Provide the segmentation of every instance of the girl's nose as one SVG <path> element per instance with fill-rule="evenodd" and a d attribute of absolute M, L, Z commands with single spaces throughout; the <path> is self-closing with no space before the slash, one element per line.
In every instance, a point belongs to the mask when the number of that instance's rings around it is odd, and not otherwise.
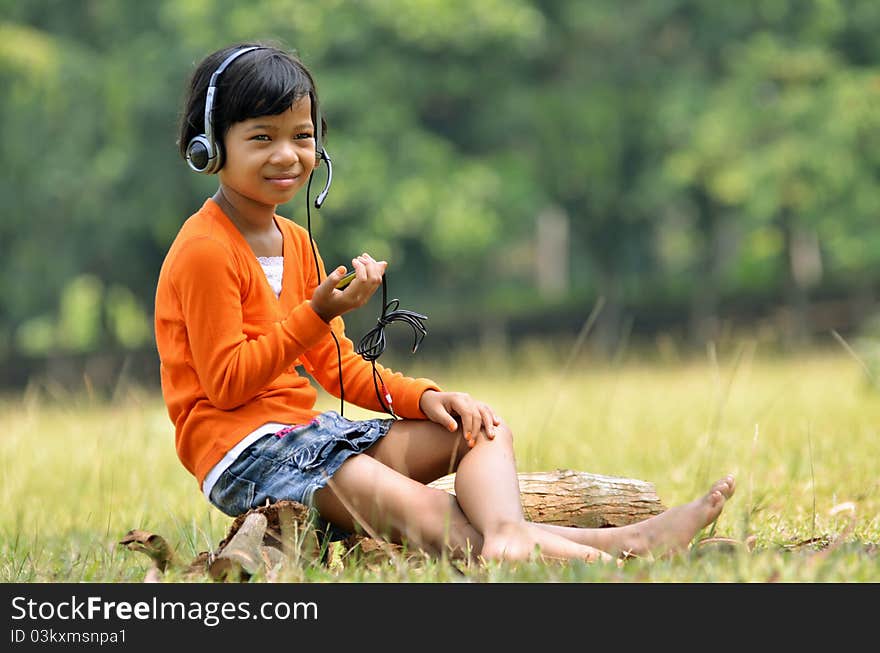
<path fill-rule="evenodd" d="M 298 160 L 298 153 L 295 144 L 289 141 L 283 140 L 278 142 L 270 157 L 270 163 L 278 165 L 290 166 Z"/>

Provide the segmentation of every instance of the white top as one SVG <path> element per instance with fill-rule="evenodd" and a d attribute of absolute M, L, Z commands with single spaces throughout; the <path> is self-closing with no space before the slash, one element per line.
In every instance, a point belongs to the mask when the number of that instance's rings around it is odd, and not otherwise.
<path fill-rule="evenodd" d="M 276 297 L 280 295 L 282 286 L 283 268 L 283 256 L 275 257 L 257 257 L 263 269 L 269 283 L 276 295 Z"/>
<path fill-rule="evenodd" d="M 207 474 L 202 485 L 203 494 L 210 500 L 210 494 L 218 478 L 237 458 L 248 446 L 266 434 L 277 432 L 289 425 L 271 422 L 263 425 L 247 435 L 220 460 Z M 283 273 L 283 256 L 276 257 L 257 257 L 276 296 L 280 296 Z"/>

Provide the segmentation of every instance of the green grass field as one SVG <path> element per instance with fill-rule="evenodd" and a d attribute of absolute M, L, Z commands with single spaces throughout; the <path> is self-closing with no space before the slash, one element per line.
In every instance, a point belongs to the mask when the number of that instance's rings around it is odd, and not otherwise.
<path fill-rule="evenodd" d="M 445 582 L 449 580 L 599 582 L 880 582 L 880 392 L 858 360 L 842 350 L 785 357 L 757 355 L 754 347 L 742 346 L 696 359 L 662 363 L 643 362 L 635 354 L 613 364 L 584 360 L 554 368 L 546 363 L 547 351 L 522 349 L 515 361 L 467 356 L 436 370 L 410 366 L 410 374 L 431 376 L 446 388 L 466 391 L 489 402 L 514 428 L 519 471 L 546 471 L 563 468 L 651 481 L 666 507 L 687 501 L 705 492 L 713 480 L 730 471 L 738 477 L 737 492 L 714 527 L 714 534 L 754 543 L 752 551 L 697 549 L 669 560 L 633 560 L 621 568 L 573 563 L 470 566 L 462 574 L 445 559 L 370 566 L 349 558 L 334 566 L 303 564 L 276 581 Z M 128 529 L 141 528 L 163 535 L 185 560 L 216 546 L 232 521 L 208 504 L 175 456 L 172 427 L 157 393 L 121 388 L 113 401 L 99 400 L 84 392 L 35 385 L 19 396 L 5 398 L 0 406 L 0 500 L 0 582 L 126 582 L 143 580 L 149 559 L 117 544 Z M 322 394 L 320 408 L 337 408 L 337 400 Z M 368 415 L 352 406 L 346 415 Z"/>

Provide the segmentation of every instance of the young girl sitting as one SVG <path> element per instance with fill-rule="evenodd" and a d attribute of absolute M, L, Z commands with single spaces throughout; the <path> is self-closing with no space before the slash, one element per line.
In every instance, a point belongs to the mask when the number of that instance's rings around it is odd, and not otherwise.
<path fill-rule="evenodd" d="M 377 375 L 345 335 L 342 315 L 365 304 L 382 282 L 387 265 L 364 252 L 351 261 L 355 277 L 343 290 L 336 287 L 348 270 L 342 265 L 327 273 L 308 231 L 276 213 L 277 206 L 291 200 L 308 182 L 317 164 L 330 161 L 320 141 L 324 126 L 313 77 L 299 59 L 282 49 L 262 44 L 239 44 L 211 53 L 197 66 L 189 84 L 179 135 L 179 150 L 194 171 L 218 175 L 218 189 L 181 227 L 162 265 L 155 300 L 155 328 L 164 398 L 175 429 L 177 454 L 211 503 L 230 517 L 271 501 L 294 500 L 312 507 L 323 520 L 348 533 L 363 528 L 432 552 L 470 553 L 486 559 L 525 559 L 537 550 L 547 558 L 611 561 L 622 556 L 674 552 L 686 548 L 697 532 L 715 520 L 734 491 L 733 477 L 720 478 L 701 498 L 636 524 L 604 529 L 571 528 L 527 522 L 522 511 L 511 430 L 489 405 L 463 392 L 445 391 L 430 379 L 409 377 L 376 364 Z M 334 411 L 316 412 L 317 393 L 300 366 L 331 394 L 369 410 L 392 412 L 391 417 L 351 421 Z M 425 485 L 455 470 L 455 495 Z"/>

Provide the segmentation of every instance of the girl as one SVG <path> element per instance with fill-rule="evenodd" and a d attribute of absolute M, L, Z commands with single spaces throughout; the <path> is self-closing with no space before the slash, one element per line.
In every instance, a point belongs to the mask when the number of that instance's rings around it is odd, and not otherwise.
<path fill-rule="evenodd" d="M 330 393 L 377 412 L 387 408 L 374 387 L 373 367 L 358 355 L 344 332 L 342 315 L 365 304 L 381 283 L 387 264 L 364 253 L 351 260 L 354 278 L 343 290 L 336 287 L 347 271 L 342 265 L 327 273 L 307 231 L 275 212 L 305 186 L 320 159 L 330 162 L 319 141 L 324 126 L 314 80 L 300 60 L 284 50 L 264 44 L 240 44 L 211 53 L 196 68 L 190 82 L 179 134 L 180 153 L 195 171 L 218 174 L 218 190 L 183 225 L 168 252 L 159 276 L 155 306 L 155 327 L 164 399 L 175 427 L 177 454 L 212 504 L 231 517 L 269 501 L 294 500 L 312 507 L 322 519 L 349 533 L 359 526 L 432 552 L 473 553 L 485 559 L 524 559 L 537 549 L 548 558 L 610 561 L 623 556 L 683 550 L 699 530 L 714 521 L 735 490 L 732 476 L 717 481 L 703 497 L 634 525 L 602 529 L 569 528 L 526 522 L 521 506 L 511 430 L 489 405 L 464 393 L 444 391 L 430 379 L 409 377 L 375 365 L 396 419 L 348 420 L 332 410 L 319 414 L 314 408 L 317 392 L 296 368 L 302 367 Z M 455 496 L 425 484 L 455 470 Z"/>

